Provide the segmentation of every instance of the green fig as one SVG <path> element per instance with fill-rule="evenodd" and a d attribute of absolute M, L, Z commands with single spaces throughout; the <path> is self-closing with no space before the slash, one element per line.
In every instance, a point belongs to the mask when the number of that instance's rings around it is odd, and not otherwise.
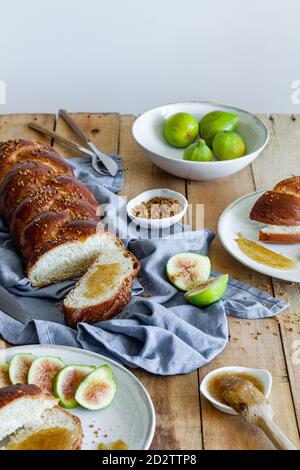
<path fill-rule="evenodd" d="M 185 148 L 195 140 L 198 134 L 199 130 L 199 124 L 197 120 L 191 114 L 182 112 L 171 115 L 164 123 L 163 132 L 165 137 L 168 143 L 172 146 L 178 148 Z"/>
<path fill-rule="evenodd" d="M 211 279 L 205 282 L 200 284 L 187 292 L 186 291 L 185 297 L 187 301 L 194 305 L 201 307 L 205 307 L 214 303 L 220 299 L 223 295 L 226 289 L 229 276 L 226 274 Z"/>
<path fill-rule="evenodd" d="M 201 137 L 206 141 L 207 145 L 211 147 L 213 138 L 218 132 L 225 131 L 234 131 L 239 121 L 239 117 L 237 115 L 223 111 L 213 111 L 203 116 L 201 120 L 200 119 L 199 128 Z"/>
<path fill-rule="evenodd" d="M 218 160 L 229 160 L 239 158 L 245 155 L 246 150 L 246 146 L 244 141 L 241 136 L 234 132 L 230 131 L 226 131 L 217 133 L 213 140 L 213 150 L 215 155 Z"/>
<path fill-rule="evenodd" d="M 213 156 L 211 151 L 209 147 L 208 147 L 203 139 L 199 139 L 198 142 L 192 144 L 188 146 L 184 152 L 183 160 L 187 160 L 201 162 L 208 162 L 212 160 Z"/>

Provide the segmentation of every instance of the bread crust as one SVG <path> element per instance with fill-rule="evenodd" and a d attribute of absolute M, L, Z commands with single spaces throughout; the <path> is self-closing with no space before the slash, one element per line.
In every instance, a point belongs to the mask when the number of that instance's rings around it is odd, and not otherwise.
<path fill-rule="evenodd" d="M 300 243 L 300 233 L 295 234 L 291 233 L 290 234 L 286 233 L 272 233 L 260 230 L 259 235 L 259 240 L 260 240 L 266 243 L 285 244 L 295 244 Z"/>
<path fill-rule="evenodd" d="M 72 169 L 59 155 L 51 146 L 34 141 L 22 139 L 17 139 L 15 140 L 10 140 L 0 143 L 0 182 L 1 182 L 10 169 L 17 163 L 29 161 L 35 161 L 46 164 L 53 169 L 57 168 L 63 173 L 74 174 Z"/>
<path fill-rule="evenodd" d="M 116 316 L 124 307 L 129 301 L 131 297 L 131 290 L 132 284 L 140 269 L 140 263 L 131 252 L 126 252 L 126 256 L 130 256 L 132 259 L 133 267 L 133 271 L 131 275 L 124 279 L 122 281 L 116 293 L 108 300 L 99 304 L 89 306 L 91 307 L 76 308 L 68 307 L 64 302 L 64 316 L 65 322 L 69 327 L 75 328 L 79 322 L 85 322 L 91 324 L 110 319 Z M 81 279 L 74 288 L 80 284 Z"/>
<path fill-rule="evenodd" d="M 44 398 L 48 400 L 54 399 L 53 400 L 54 405 L 58 401 L 56 398 L 42 392 L 40 388 L 35 385 L 23 384 L 25 385 L 13 385 L 6 387 L 0 389 L 0 411 L 4 407 L 8 405 L 21 398 L 34 398 L 32 399 L 40 398 Z"/>
<path fill-rule="evenodd" d="M 273 189 L 273 191 L 281 193 L 290 194 L 300 197 L 300 176 L 295 176 L 293 177 L 287 178 L 277 183 Z"/>
<path fill-rule="evenodd" d="M 250 219 L 267 224 L 285 226 L 295 226 L 300 225 L 300 197 L 294 195 L 289 193 L 281 193 L 273 191 L 266 191 L 255 203 L 250 213 Z"/>

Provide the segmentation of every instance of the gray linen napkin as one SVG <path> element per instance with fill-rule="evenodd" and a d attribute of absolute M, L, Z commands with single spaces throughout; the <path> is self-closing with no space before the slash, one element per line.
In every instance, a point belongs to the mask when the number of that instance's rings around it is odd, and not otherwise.
<path fill-rule="evenodd" d="M 274 298 L 250 286 L 231 279 L 222 300 L 204 309 L 197 308 L 187 303 L 182 292 L 177 291 L 167 280 L 165 274 L 165 265 L 168 258 L 179 251 L 192 251 L 207 254 L 214 235 L 208 230 L 196 232 L 185 226 L 177 225 L 172 233 L 149 234 L 144 231 L 139 232 L 132 224 L 128 227 L 125 201 L 114 193 L 119 190 L 122 182 L 122 172 L 113 180 L 108 177 L 103 178 L 91 170 L 89 159 L 73 159 L 69 162 L 73 165 L 76 174 L 93 192 L 99 202 L 108 204 L 107 213 L 115 210 L 120 216 L 116 227 L 114 217 L 108 218 L 111 226 L 125 241 L 130 249 L 141 262 L 141 283 L 136 279 L 133 288 L 133 298 L 117 318 L 92 325 L 82 323 L 74 330 L 65 326 L 58 305 L 76 281 L 67 281 L 41 288 L 32 288 L 24 274 L 20 257 L 16 253 L 5 225 L 0 219 L 0 283 L 16 297 L 29 316 L 26 326 L 0 311 L 0 333 L 4 339 L 13 344 L 58 344 L 80 347 L 106 355 L 131 367 L 140 367 L 155 374 L 168 375 L 187 373 L 209 362 L 226 347 L 228 338 L 227 315 L 248 319 L 272 317 L 288 306 L 286 302 Z M 168 237 L 159 239 L 158 235 Z"/>

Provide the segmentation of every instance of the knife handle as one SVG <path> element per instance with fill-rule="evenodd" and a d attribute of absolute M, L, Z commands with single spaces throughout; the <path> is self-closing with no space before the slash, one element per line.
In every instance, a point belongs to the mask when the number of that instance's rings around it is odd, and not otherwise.
<path fill-rule="evenodd" d="M 58 142 L 67 148 L 74 150 L 78 152 L 83 153 L 90 156 L 93 156 L 93 152 L 85 148 L 74 142 L 68 140 L 63 137 L 55 132 L 47 129 L 33 122 L 29 122 L 27 126 L 43 135 L 45 135 L 48 137 L 53 138 Z"/>
<path fill-rule="evenodd" d="M 62 118 L 70 127 L 76 134 L 84 143 L 87 143 L 87 139 L 88 140 L 84 132 L 76 122 L 71 117 L 66 110 L 62 109 L 60 109 L 58 113 Z"/>

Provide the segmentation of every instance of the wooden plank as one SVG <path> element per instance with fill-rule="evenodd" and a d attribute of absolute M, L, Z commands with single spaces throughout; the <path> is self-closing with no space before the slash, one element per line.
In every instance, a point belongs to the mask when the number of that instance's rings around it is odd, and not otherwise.
<path fill-rule="evenodd" d="M 118 153 L 119 122 L 119 116 L 117 113 L 111 114 L 89 113 L 75 113 L 70 115 L 72 116 L 84 131 L 89 138 L 104 152 L 111 153 Z M 61 117 L 57 118 L 56 132 L 68 139 L 82 144 L 74 133 L 67 124 L 63 121 Z M 54 146 L 59 153 L 66 158 L 69 157 L 80 156 L 80 154 L 64 148 L 58 143 L 54 142 Z"/>
<path fill-rule="evenodd" d="M 263 158 L 258 158 L 254 167 L 254 177 L 257 185 L 260 185 L 262 180 L 264 181 L 264 186 L 269 189 L 277 182 L 286 177 L 293 175 L 300 175 L 300 161 L 299 157 L 300 139 L 300 115 L 272 115 L 270 118 L 263 116 L 264 121 L 269 124 L 272 137 L 268 147 L 268 152 L 265 152 Z M 290 308 L 278 317 L 288 371 L 290 384 L 292 390 L 295 409 L 298 422 L 298 427 L 300 427 L 300 384 L 299 361 L 300 355 L 295 351 L 300 348 L 298 341 L 300 337 L 300 318 L 299 314 L 300 294 L 300 284 L 290 283 L 273 279 L 273 287 L 276 296 L 284 298 L 289 302 Z"/>
<path fill-rule="evenodd" d="M 298 444 L 298 433 L 293 404 L 278 326 L 275 319 L 253 320 L 251 321 L 229 318 L 230 341 L 225 351 L 210 364 L 198 371 L 200 383 L 207 372 L 215 368 L 227 365 L 240 365 L 265 368 L 272 372 L 274 384 L 270 400 L 274 408 L 276 421 L 293 441 Z M 269 449 L 273 446 L 261 433 L 254 428 L 244 424 L 239 417 L 225 415 L 215 410 L 206 400 L 201 397 L 203 438 L 204 449 Z M 223 210 L 233 201 L 242 195 L 255 190 L 252 172 L 250 166 L 241 172 L 228 178 L 212 182 L 189 182 L 187 186 L 188 197 L 190 203 L 205 203 L 205 226 L 215 231 L 218 219 Z M 210 255 L 214 269 L 228 273 L 233 277 L 271 293 L 272 289 L 271 280 L 267 277 L 254 272 L 240 264 L 225 252 L 217 238 L 213 243 Z"/>
<path fill-rule="evenodd" d="M 152 397 L 157 415 L 157 424 L 155 436 L 152 446 L 153 449 L 202 449 L 200 418 L 198 381 L 196 372 L 183 376 L 164 377 L 154 376 L 142 371 L 134 372 L 144 384 Z M 133 140 L 131 133 L 131 128 L 134 118 L 130 116 L 122 116 L 121 121 L 119 150 L 125 164 L 125 184 L 121 194 L 130 198 L 144 190 L 159 187 L 169 187 L 185 194 L 185 182 L 166 173 L 154 166 L 137 147 Z"/>
<path fill-rule="evenodd" d="M 0 141 L 4 141 L 9 139 L 22 138 L 37 140 L 41 142 L 48 142 L 48 139 L 44 137 L 28 127 L 27 124 L 32 121 L 33 121 L 44 127 L 46 127 L 53 130 L 55 125 L 55 114 L 11 114 L 9 115 L 0 115 Z"/>
<path fill-rule="evenodd" d="M 9 139 L 22 138 L 26 138 L 36 140 L 43 142 L 47 142 L 47 138 L 37 134 L 36 132 L 32 130 L 27 126 L 28 122 L 32 121 L 36 122 L 42 126 L 46 127 L 53 130 L 55 126 L 55 115 L 51 114 L 12 114 L 8 115 L 0 115 L 0 141 L 4 141 Z M 4 341 L 0 339 L 0 349 L 5 347 L 9 347 L 9 344 Z"/>

